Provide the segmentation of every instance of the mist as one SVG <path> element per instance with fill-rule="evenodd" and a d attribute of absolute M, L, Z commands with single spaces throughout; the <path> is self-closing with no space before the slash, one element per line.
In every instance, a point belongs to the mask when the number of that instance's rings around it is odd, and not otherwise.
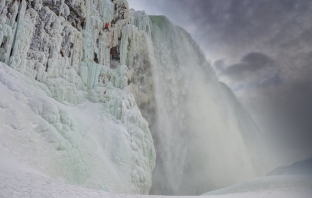
<path fill-rule="evenodd" d="M 199 195 L 206 192 L 231 185 L 262 174 L 264 170 L 257 156 L 257 149 L 259 132 L 256 125 L 228 87 L 224 84 L 219 82 L 210 64 L 206 61 L 205 57 L 198 46 L 187 32 L 181 28 L 172 24 L 167 18 L 160 16 L 151 16 L 152 24 L 152 40 L 149 44 L 150 61 L 153 68 L 155 107 L 155 124 L 152 124 L 151 130 L 156 148 L 157 156 L 156 166 L 153 175 L 153 183 L 151 194 L 174 195 Z"/>

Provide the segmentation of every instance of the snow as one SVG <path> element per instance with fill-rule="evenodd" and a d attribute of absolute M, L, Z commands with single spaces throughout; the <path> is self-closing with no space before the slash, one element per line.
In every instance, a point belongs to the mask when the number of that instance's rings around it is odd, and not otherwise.
<path fill-rule="evenodd" d="M 289 195 L 287 196 L 295 196 L 292 194 L 294 191 L 303 192 L 306 197 L 310 197 L 307 195 L 312 195 L 312 175 L 286 175 L 284 176 L 270 176 L 259 178 L 252 179 L 239 184 L 238 184 L 222 189 L 203 194 L 204 195 L 213 195 L 236 194 L 241 193 L 262 192 L 266 192 L 279 191 Z"/>
<path fill-rule="evenodd" d="M 164 196 L 148 196 L 136 195 L 114 194 L 102 191 L 85 188 L 67 184 L 53 179 L 28 166 L 28 165 L 1 152 L 0 153 L 0 197 L 7 198 L 42 198 L 46 197 L 53 198 L 129 198 L 137 197 L 142 198 L 160 197 L 165 198 L 171 198 Z M 214 192 L 213 194 L 222 194 L 220 195 L 206 195 L 202 197 L 210 198 L 261 198 L 265 197 L 270 198 L 309 198 L 312 194 L 311 177 L 283 176 L 272 176 L 253 180 L 230 188 L 219 191 L 219 193 Z"/>
<path fill-rule="evenodd" d="M 268 175 L 293 175 L 297 174 L 304 175 L 312 175 L 312 158 L 311 158 L 297 162 L 292 165 L 288 166 L 285 166 L 277 168 L 269 173 Z"/>

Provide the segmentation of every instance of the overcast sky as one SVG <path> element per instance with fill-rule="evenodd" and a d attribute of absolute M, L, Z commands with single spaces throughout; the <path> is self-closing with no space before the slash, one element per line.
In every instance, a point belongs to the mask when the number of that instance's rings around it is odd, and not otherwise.
<path fill-rule="evenodd" d="M 278 149 L 294 153 L 290 158 L 294 156 L 299 159 L 312 155 L 312 28 L 312 0 L 159 0 L 155 1 L 149 0 L 128 0 L 129 6 L 137 10 L 145 10 L 148 15 L 165 15 L 175 23 L 186 29 L 200 45 L 206 56 L 216 70 L 220 80 L 226 82 L 232 89 L 257 122 L 263 133 L 268 134 L 273 144 L 279 145 Z"/>

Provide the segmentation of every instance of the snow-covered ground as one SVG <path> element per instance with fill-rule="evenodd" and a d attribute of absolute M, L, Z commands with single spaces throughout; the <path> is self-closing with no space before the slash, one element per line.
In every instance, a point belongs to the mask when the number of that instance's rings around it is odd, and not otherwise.
<path fill-rule="evenodd" d="M 270 172 L 268 175 L 296 175 L 294 174 L 301 175 L 312 175 L 312 156 L 311 158 L 297 162 L 290 166 L 283 166 L 276 169 Z"/>
<path fill-rule="evenodd" d="M 71 185 L 58 181 L 54 180 L 50 177 L 32 168 L 26 164 L 4 153 L 0 153 L 0 198 L 90 198 L 123 197 L 127 198 L 136 197 L 146 198 L 151 197 L 165 197 L 163 196 L 129 195 L 115 194 Z M 312 197 L 312 176 L 294 176 L 272 176 L 256 179 L 227 188 L 212 192 L 211 194 L 220 194 L 218 195 L 204 195 L 211 198 L 308 198 Z"/>
<path fill-rule="evenodd" d="M 252 179 L 242 183 L 235 185 L 222 189 L 203 194 L 206 195 L 215 195 L 238 194 L 244 194 L 248 193 L 263 194 L 269 193 L 268 194 L 274 193 L 272 194 L 277 194 L 281 193 L 286 195 L 280 197 L 312 197 L 312 175 L 285 175 L 283 176 L 270 176 Z"/>

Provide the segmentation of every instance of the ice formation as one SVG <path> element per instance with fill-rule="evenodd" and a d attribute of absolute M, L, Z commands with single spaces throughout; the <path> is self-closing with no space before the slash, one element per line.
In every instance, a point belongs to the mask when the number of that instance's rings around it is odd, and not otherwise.
<path fill-rule="evenodd" d="M 153 185 L 152 192 L 158 194 L 200 194 L 216 188 L 235 183 L 256 175 L 257 164 L 251 140 L 256 139 L 257 133 L 256 126 L 229 89 L 218 81 L 208 62 L 190 35 L 181 28 L 174 25 L 164 17 L 147 16 L 144 11 L 133 11 L 124 0 L 0 0 L 0 61 L 4 63 L 0 65 L 0 106 L 1 130 L 0 149 L 23 160 L 30 165 L 50 176 L 73 184 L 115 192 L 148 194 L 152 186 L 152 172 L 155 166 L 156 155 L 154 144 L 157 151 L 157 162 L 153 177 Z"/>
<path fill-rule="evenodd" d="M 1 97 L 0 101 L 1 107 L 0 113 L 1 121 L 1 149 L 23 157 L 25 161 L 53 177 L 75 184 L 115 192 L 148 194 L 151 187 L 151 175 L 155 165 L 155 152 L 152 139 L 147 122 L 142 116 L 129 85 L 134 73 L 123 61 L 126 55 L 119 56 L 120 44 L 126 39 L 145 39 L 144 34 L 137 28 L 130 24 L 128 4 L 126 0 L 95 0 L 91 1 L 77 0 L 45 0 L 19 1 L 1 0 L 0 34 L 1 52 L 1 62 L 0 75 Z M 107 22 L 109 27 L 105 28 Z"/>

